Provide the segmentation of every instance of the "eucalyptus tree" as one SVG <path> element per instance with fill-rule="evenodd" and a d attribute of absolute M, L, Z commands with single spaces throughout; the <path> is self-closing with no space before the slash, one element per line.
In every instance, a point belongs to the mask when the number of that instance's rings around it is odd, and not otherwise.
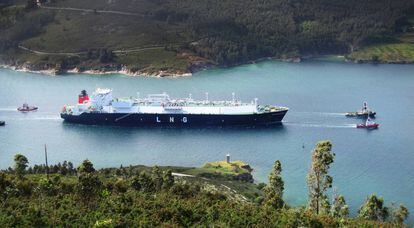
<path fill-rule="evenodd" d="M 79 195 L 83 198 L 87 199 L 91 199 L 97 197 L 101 191 L 103 186 L 102 182 L 96 174 L 92 173 L 81 173 L 78 178 L 78 181 L 76 186 L 76 190 Z"/>
<path fill-rule="evenodd" d="M 384 206 L 384 202 L 383 197 L 379 198 L 374 194 L 373 194 L 368 197 L 364 203 L 360 208 L 358 212 L 358 217 L 369 220 L 385 221 L 388 217 L 389 215 L 389 211 L 388 207 Z"/>
<path fill-rule="evenodd" d="M 82 162 L 82 163 L 78 168 L 79 173 L 91 173 L 95 172 L 95 168 L 93 167 L 93 163 L 87 159 Z"/>
<path fill-rule="evenodd" d="M 21 177 L 24 173 L 28 165 L 28 160 L 24 155 L 20 154 L 16 154 L 14 157 L 14 170 L 19 177 Z"/>
<path fill-rule="evenodd" d="M 340 195 L 339 195 L 334 198 L 334 201 L 331 208 L 331 215 L 334 217 L 345 218 L 349 216 L 349 208 L 347 204 L 346 203 L 344 196 Z"/>
<path fill-rule="evenodd" d="M 77 168 L 78 170 L 78 176 L 77 191 L 80 196 L 84 198 L 90 199 L 95 197 L 99 195 L 98 193 L 101 191 L 103 184 L 96 173 L 95 174 L 95 169 L 92 162 L 87 159 L 82 162 L 82 164 Z"/>
<path fill-rule="evenodd" d="M 307 179 L 308 186 L 309 192 L 309 200 L 308 204 L 309 210 L 317 214 L 321 212 L 328 213 L 330 208 L 329 201 L 328 197 L 326 193 L 327 189 L 332 187 L 333 178 L 328 174 L 329 169 L 334 160 L 335 155 L 332 151 L 332 145 L 330 141 L 319 141 L 316 146 L 312 153 L 312 161 L 311 168 L 308 174 Z"/>
<path fill-rule="evenodd" d="M 266 186 L 264 190 L 265 194 L 265 202 L 266 204 L 275 208 L 282 208 L 284 205 L 283 196 L 284 186 L 284 182 L 281 175 L 282 170 L 282 166 L 280 161 L 278 159 L 274 164 L 273 168 L 270 174 L 269 175 L 269 182 L 267 186 Z"/>
<path fill-rule="evenodd" d="M 155 188 L 157 191 L 161 190 L 163 183 L 163 177 L 161 169 L 157 166 L 154 166 L 152 169 L 152 180 L 155 186 Z"/>
<path fill-rule="evenodd" d="M 407 208 L 403 205 L 401 203 L 398 207 L 393 209 L 392 214 L 392 221 L 397 224 L 400 225 L 402 225 L 404 221 L 408 218 L 409 214 L 409 212 Z"/>
<path fill-rule="evenodd" d="M 172 172 L 169 168 L 167 171 L 163 172 L 163 181 L 162 188 L 167 189 L 171 188 L 174 184 L 174 175 L 173 177 Z"/>

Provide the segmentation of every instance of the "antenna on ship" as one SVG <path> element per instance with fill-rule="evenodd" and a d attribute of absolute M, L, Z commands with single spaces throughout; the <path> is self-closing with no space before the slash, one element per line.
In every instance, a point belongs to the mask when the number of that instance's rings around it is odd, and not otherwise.
<path fill-rule="evenodd" d="M 256 107 L 258 103 L 258 98 L 254 98 L 254 103 Z"/>
<path fill-rule="evenodd" d="M 191 101 L 192 97 L 192 94 L 190 92 L 189 94 L 189 98 Z"/>
<path fill-rule="evenodd" d="M 210 101 L 209 100 L 209 96 L 208 92 L 205 93 L 206 97 L 206 102 Z"/>
<path fill-rule="evenodd" d="M 232 92 L 232 102 L 235 103 L 235 92 Z"/>

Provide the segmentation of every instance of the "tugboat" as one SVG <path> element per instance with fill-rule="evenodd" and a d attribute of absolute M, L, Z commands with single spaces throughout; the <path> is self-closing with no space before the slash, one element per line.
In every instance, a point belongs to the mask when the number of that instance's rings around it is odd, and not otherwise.
<path fill-rule="evenodd" d="M 18 111 L 23 112 L 29 112 L 38 110 L 38 107 L 34 106 L 30 106 L 26 103 L 25 102 L 22 106 L 22 107 L 17 108 Z"/>
<path fill-rule="evenodd" d="M 357 127 L 358 128 L 373 129 L 377 129 L 379 126 L 379 124 L 378 124 L 373 121 L 368 117 L 365 123 L 361 124 L 358 124 Z"/>
<path fill-rule="evenodd" d="M 4 126 L 5 125 L 5 121 L 0 121 L 0 126 Z"/>
<path fill-rule="evenodd" d="M 345 114 L 348 117 L 356 117 L 369 118 L 367 117 L 375 118 L 376 112 L 368 108 L 367 103 L 368 102 L 364 102 L 363 104 L 363 108 L 359 111 L 355 112 L 349 112 Z"/>

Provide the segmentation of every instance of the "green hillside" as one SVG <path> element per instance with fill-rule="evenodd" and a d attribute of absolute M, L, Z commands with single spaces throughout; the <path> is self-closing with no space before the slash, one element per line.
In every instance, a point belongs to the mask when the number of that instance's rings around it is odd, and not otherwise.
<path fill-rule="evenodd" d="M 356 61 L 363 62 L 369 61 L 370 62 L 395 63 L 414 63 L 414 10 L 410 10 L 408 15 L 400 20 L 397 25 L 397 32 L 394 36 L 390 37 L 378 37 L 372 42 L 350 54 L 348 58 Z"/>
<path fill-rule="evenodd" d="M 76 169 L 71 162 L 65 162 L 48 166 L 39 165 L 27 168 L 28 159 L 22 155 L 16 155 L 14 167 L 0 172 L 0 224 L 4 227 L 148 227 L 285 227 L 404 227 L 405 215 L 400 221 L 393 215 L 391 220 L 384 222 L 377 219 L 350 218 L 332 214 L 315 214 L 304 207 L 293 208 L 286 205 L 280 209 L 269 203 L 272 199 L 263 199 L 268 187 L 263 184 L 258 185 L 242 181 L 226 180 L 217 176 L 213 179 L 185 174 L 200 169 L 181 167 L 158 167 L 134 166 L 96 170 L 91 162 L 86 160 Z M 174 175 L 171 171 L 180 173 Z M 373 204 L 371 210 L 376 210 Z"/>
<path fill-rule="evenodd" d="M 385 1 L 364 1 L 352 0 L 348 1 L 330 0 L 309 1 L 303 0 L 292 1 L 288 0 L 212 0 L 208 1 L 192 0 L 87 0 L 54 0 L 39 7 L 29 4 L 32 1 L 16 1 L 8 0 L 0 5 L 0 57 L 3 63 L 19 66 L 25 65 L 34 70 L 55 68 L 63 72 L 68 69 L 77 68 L 81 70 L 115 70 L 126 69 L 132 72 L 152 73 L 162 71 L 179 74 L 214 65 L 225 66 L 234 65 L 265 57 L 288 58 L 312 55 L 331 54 L 345 54 L 353 50 L 360 50 L 373 44 L 367 41 L 372 37 L 396 34 L 398 24 L 409 12 L 414 3 L 408 0 Z M 406 59 L 412 55 L 398 50 L 407 48 L 406 46 L 390 47 Z"/>

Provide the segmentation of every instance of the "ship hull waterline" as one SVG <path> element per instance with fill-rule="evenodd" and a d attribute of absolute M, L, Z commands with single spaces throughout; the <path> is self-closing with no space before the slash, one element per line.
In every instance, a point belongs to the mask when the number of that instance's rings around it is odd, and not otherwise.
<path fill-rule="evenodd" d="M 79 115 L 74 115 L 62 113 L 61 117 L 66 121 L 64 122 L 91 125 L 108 125 L 131 126 L 175 126 L 179 127 L 204 126 L 259 126 L 276 125 L 280 124 L 288 110 L 280 110 L 282 111 L 254 114 L 242 114 L 238 115 L 232 114 L 233 115 L 219 114 L 186 114 L 176 113 L 178 114 L 166 113 L 155 114 L 141 113 L 83 113 Z"/>

